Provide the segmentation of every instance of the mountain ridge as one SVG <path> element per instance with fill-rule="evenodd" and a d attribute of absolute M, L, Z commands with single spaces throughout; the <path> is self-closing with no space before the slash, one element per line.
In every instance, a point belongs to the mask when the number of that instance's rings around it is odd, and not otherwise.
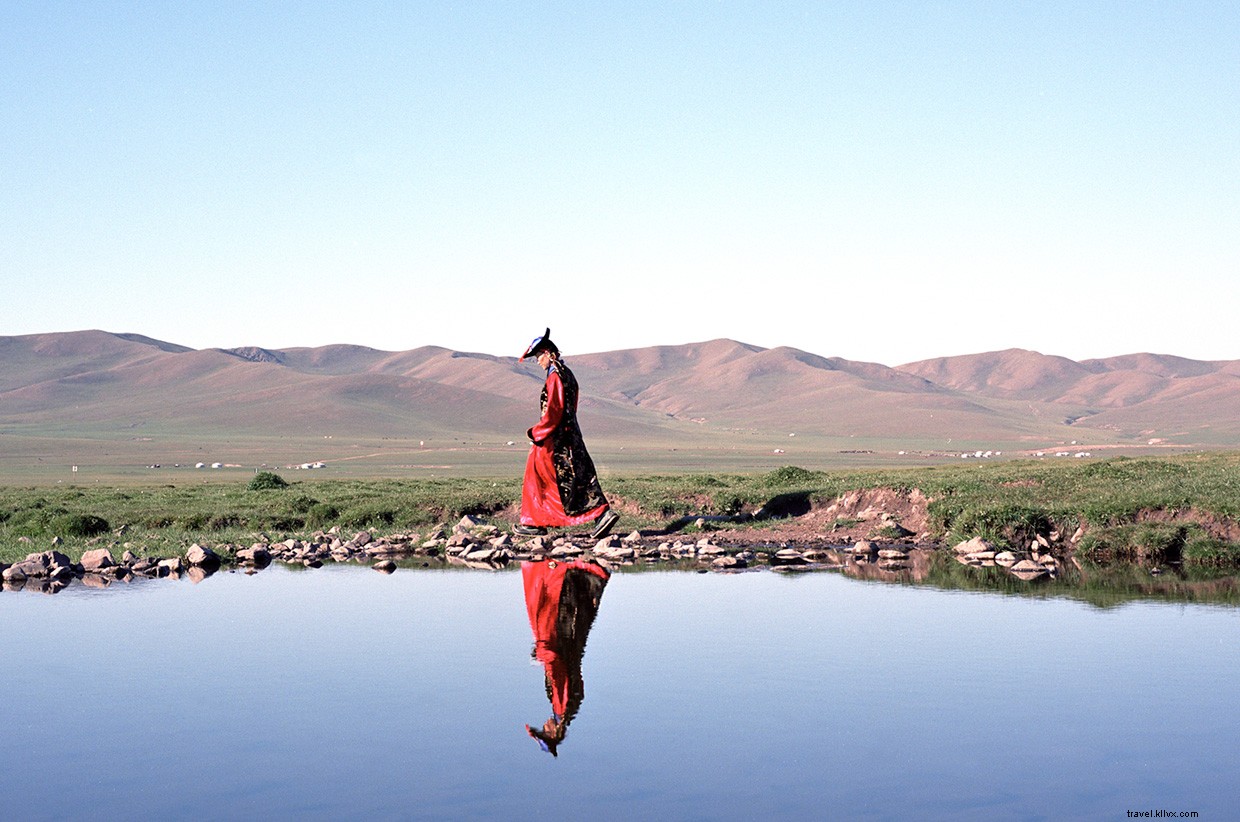
<path fill-rule="evenodd" d="M 1072 429 L 1112 440 L 1135 442 L 1149 438 L 1227 446 L 1240 445 L 1240 361 L 1205 361 L 1145 352 L 1079 361 L 1020 348 L 930 359 L 894 366 L 829 357 L 785 346 L 769 348 L 724 338 L 699 342 L 564 356 L 581 383 L 583 416 L 591 430 L 619 438 L 647 436 L 675 439 L 686 431 L 795 430 L 834 436 L 1048 442 Z M 348 344 L 280 349 L 256 347 L 196 349 L 142 335 L 94 330 L 0 337 L 0 426 L 30 427 L 44 424 L 117 431 L 154 423 L 273 434 L 306 434 L 324 429 L 409 437 L 413 431 L 509 436 L 529 426 L 543 378 L 536 365 L 508 357 L 426 346 L 395 352 Z"/>

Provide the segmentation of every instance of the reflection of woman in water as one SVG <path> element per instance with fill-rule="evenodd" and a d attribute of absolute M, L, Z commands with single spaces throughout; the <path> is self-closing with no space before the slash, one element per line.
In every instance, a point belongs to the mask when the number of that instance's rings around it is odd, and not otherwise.
<path fill-rule="evenodd" d="M 527 732 L 547 751 L 556 757 L 558 744 L 563 741 L 569 724 L 575 716 L 585 695 L 581 668 L 587 636 L 597 613 L 602 594 L 609 578 L 609 572 L 594 562 L 546 560 L 521 564 L 526 603 L 535 643 L 532 655 L 544 665 L 547 695 L 552 707 L 552 715 L 539 729 L 526 725 Z"/>

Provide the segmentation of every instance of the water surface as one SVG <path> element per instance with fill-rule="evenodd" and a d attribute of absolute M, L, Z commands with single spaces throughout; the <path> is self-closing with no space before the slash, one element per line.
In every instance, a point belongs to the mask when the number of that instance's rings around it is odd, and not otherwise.
<path fill-rule="evenodd" d="M 94 590 L 75 585 L 56 596 L 0 593 L 7 717 L 0 753 L 7 774 L 4 807 L 10 818 L 391 818 L 594 819 L 665 818 L 1125 818 L 1128 810 L 1169 809 L 1222 819 L 1235 807 L 1235 790 L 1240 609 L 1138 602 L 1104 610 L 1067 599 L 1036 599 L 859 581 L 836 574 L 617 572 L 606 587 L 581 665 L 585 696 L 554 758 L 525 732 L 551 714 L 542 665 L 535 660 L 520 572 L 403 570 L 388 577 L 360 567 L 337 566 L 309 572 L 274 567 L 252 576 L 224 572 L 201 582 L 159 580 Z"/>

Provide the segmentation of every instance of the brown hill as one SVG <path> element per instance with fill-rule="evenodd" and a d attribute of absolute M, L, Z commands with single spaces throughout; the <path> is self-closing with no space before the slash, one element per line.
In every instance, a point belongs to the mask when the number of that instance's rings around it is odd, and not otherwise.
<path fill-rule="evenodd" d="M 827 358 L 790 348 L 763 349 L 728 340 L 717 340 L 706 343 L 585 355 L 573 358 L 572 365 L 582 382 L 596 392 L 680 419 L 699 420 L 729 428 L 798 429 L 846 436 L 889 437 L 900 431 L 940 437 L 947 428 L 991 431 L 995 412 L 920 378 L 881 365 Z"/>
<path fill-rule="evenodd" d="M 825 357 L 791 348 L 766 349 L 726 339 L 693 344 L 565 356 L 582 384 L 583 423 L 589 434 L 620 441 L 669 442 L 736 436 L 736 432 L 932 442 L 1054 442 L 1075 437 L 1074 430 L 1092 428 L 1095 440 L 1136 442 L 1148 437 L 1226 445 L 1240 444 L 1240 362 L 1203 362 L 1162 355 L 1138 354 L 1081 362 L 1016 349 L 913 363 L 897 367 Z M 267 436 L 324 436 L 342 434 L 406 438 L 435 437 L 517 439 L 536 416 L 541 374 L 531 362 L 429 346 L 396 353 L 349 345 L 271 350 L 256 348 L 194 350 L 137 335 L 86 331 L 0 338 L 0 430 L 107 435 L 144 429 L 172 435 L 205 432 Z"/>
<path fill-rule="evenodd" d="M 1064 358 L 1020 349 L 1008 350 L 926 360 L 898 366 L 900 372 L 917 376 L 948 389 L 997 398 L 1052 401 L 1081 380 L 1105 369 L 1101 366 L 1093 367 Z"/>
<path fill-rule="evenodd" d="M 1208 444 L 1233 444 L 1240 435 L 1240 361 L 1198 361 L 1174 356 L 1143 353 L 1079 362 L 1018 349 L 931 360 L 899 366 L 899 371 L 920 376 L 946 387 L 984 397 L 1033 401 L 1064 411 L 1065 419 L 1082 427 L 1115 432 L 1135 439 L 1158 436 Z"/>

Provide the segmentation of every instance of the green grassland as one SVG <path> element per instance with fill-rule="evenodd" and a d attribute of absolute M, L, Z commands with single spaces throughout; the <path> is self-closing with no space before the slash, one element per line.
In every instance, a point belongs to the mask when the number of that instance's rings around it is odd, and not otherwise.
<path fill-rule="evenodd" d="M 1002 545 L 1021 547 L 1035 534 L 1089 527 L 1078 548 L 1090 556 L 1136 559 L 1164 556 L 1172 546 L 1190 563 L 1231 566 L 1237 555 L 1234 524 L 1240 519 L 1240 453 L 1210 452 L 1161 457 L 944 461 L 913 467 L 840 466 L 830 469 L 761 465 L 755 452 L 749 471 L 639 471 L 623 461 L 601 463 L 606 491 L 626 513 L 625 528 L 660 526 L 686 517 L 735 515 L 762 510 L 786 510 L 826 503 L 846 491 L 871 488 L 920 489 L 930 500 L 930 536 L 947 543 L 979 535 Z M 474 466 L 478 473 L 441 469 L 450 451 L 438 451 L 399 477 L 350 477 L 327 471 L 278 471 L 288 487 L 252 487 L 253 470 L 163 469 L 147 474 L 104 478 L 80 473 L 66 482 L 28 484 L 8 476 L 0 487 L 0 560 L 13 561 L 62 539 L 62 550 L 75 558 L 91 544 L 130 545 L 138 553 L 173 555 L 193 543 L 247 543 L 261 539 L 280 539 L 334 526 L 391 533 L 451 524 L 467 512 L 509 522 L 515 515 L 524 449 L 500 446 L 505 471 L 494 471 L 493 453 Z M 395 464 L 414 465 L 406 452 Z M 492 464 L 489 477 L 480 470 Z"/>

